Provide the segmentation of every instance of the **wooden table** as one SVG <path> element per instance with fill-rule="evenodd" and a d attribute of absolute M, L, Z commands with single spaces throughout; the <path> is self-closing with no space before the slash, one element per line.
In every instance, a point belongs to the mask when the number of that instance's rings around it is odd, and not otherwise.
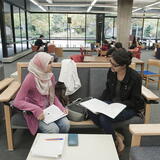
<path fill-rule="evenodd" d="M 101 134 L 79 134 L 78 137 L 79 145 L 77 146 L 68 146 L 67 142 L 68 140 L 68 135 L 66 134 L 65 144 L 63 153 L 62 157 L 58 158 L 58 160 L 107 160 L 105 159 L 112 160 L 119 160 L 115 146 L 112 136 L 113 135 Z M 32 146 L 31 150 L 28 155 L 27 160 L 54 160 L 54 158 L 39 157 L 33 156 L 31 152 L 37 141 L 41 135 L 43 133 L 39 133 L 36 137 Z M 53 134 L 53 137 L 57 135 L 55 134 Z M 56 158 L 55 160 L 57 160 Z"/>
<path fill-rule="evenodd" d="M 135 57 L 133 57 L 132 60 L 132 62 L 136 64 L 136 65 L 140 65 L 141 67 L 141 74 L 143 78 L 144 65 L 144 61 L 141 60 Z"/>
<path fill-rule="evenodd" d="M 98 56 L 100 57 L 96 56 L 84 56 L 84 58 L 83 62 L 92 63 L 105 63 L 109 62 L 109 58 Z"/>

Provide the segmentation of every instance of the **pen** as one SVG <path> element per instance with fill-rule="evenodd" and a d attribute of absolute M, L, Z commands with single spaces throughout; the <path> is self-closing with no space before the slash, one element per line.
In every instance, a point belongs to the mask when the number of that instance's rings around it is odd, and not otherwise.
<path fill-rule="evenodd" d="M 63 140 L 63 138 L 48 138 L 50 139 L 46 139 L 44 140 L 51 141 L 54 140 L 52 141 L 57 140 Z"/>

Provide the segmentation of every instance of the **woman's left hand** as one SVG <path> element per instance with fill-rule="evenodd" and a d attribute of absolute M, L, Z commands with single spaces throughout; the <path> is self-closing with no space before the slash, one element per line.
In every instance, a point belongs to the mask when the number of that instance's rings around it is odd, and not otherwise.
<path fill-rule="evenodd" d="M 63 111 L 65 114 L 68 114 L 68 109 L 65 108 Z"/>

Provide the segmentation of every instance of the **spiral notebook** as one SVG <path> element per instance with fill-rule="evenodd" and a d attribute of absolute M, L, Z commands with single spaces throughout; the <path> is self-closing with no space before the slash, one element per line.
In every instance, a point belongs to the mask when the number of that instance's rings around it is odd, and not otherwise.
<path fill-rule="evenodd" d="M 65 141 L 65 136 L 67 135 L 61 135 L 55 134 L 57 135 L 51 134 L 40 134 L 38 138 L 35 143 L 34 147 L 31 150 L 31 152 L 33 156 L 46 157 L 58 158 L 59 157 L 63 154 L 64 145 Z"/>

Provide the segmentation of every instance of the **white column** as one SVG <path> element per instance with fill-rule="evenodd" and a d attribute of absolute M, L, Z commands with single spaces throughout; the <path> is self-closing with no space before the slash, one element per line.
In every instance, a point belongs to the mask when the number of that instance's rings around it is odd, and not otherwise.
<path fill-rule="evenodd" d="M 133 4 L 133 0 L 118 0 L 118 4 L 117 17 L 117 41 L 122 43 L 124 48 L 128 49 L 129 39 L 130 30 L 131 24 L 132 8 Z"/>

